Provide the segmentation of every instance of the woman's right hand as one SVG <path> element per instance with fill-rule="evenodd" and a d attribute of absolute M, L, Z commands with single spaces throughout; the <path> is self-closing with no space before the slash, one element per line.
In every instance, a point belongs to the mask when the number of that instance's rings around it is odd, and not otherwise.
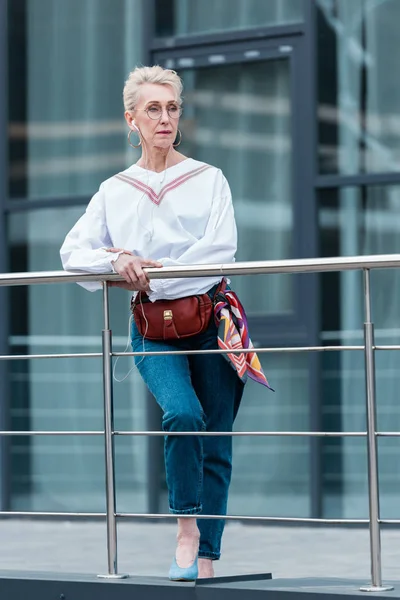
<path fill-rule="evenodd" d="M 132 252 L 124 250 L 123 252 L 113 264 L 115 271 L 124 278 L 125 282 L 109 282 L 110 287 L 118 287 L 132 291 L 144 291 L 146 292 L 150 290 L 149 279 L 143 269 L 147 267 L 156 267 L 160 268 L 163 266 L 160 262 L 148 259 L 144 259 L 133 254 Z M 109 248 L 108 251 L 113 252 L 118 252 L 120 249 Z"/>

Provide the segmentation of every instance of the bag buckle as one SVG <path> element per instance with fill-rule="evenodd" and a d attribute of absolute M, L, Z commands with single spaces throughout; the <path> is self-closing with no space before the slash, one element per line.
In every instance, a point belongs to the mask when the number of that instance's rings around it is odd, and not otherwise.
<path fill-rule="evenodd" d="M 173 318 L 173 314 L 172 310 L 164 310 L 163 315 L 164 320 L 172 320 Z"/>

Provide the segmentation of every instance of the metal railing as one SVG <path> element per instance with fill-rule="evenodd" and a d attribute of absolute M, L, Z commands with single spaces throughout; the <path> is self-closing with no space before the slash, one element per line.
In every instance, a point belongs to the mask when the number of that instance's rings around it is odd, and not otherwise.
<path fill-rule="evenodd" d="M 0 360 L 21 360 L 64 358 L 102 358 L 103 372 L 104 431 L 0 431 L 0 436 L 20 436 L 77 435 L 104 436 L 106 485 L 106 512 L 88 513 L 56 512 L 0 511 L 0 516 L 40 516 L 97 518 L 106 517 L 107 536 L 108 574 L 98 576 L 109 578 L 122 578 L 127 576 L 118 573 L 117 558 L 117 518 L 176 518 L 176 515 L 166 514 L 117 513 L 116 509 L 115 478 L 114 437 L 119 436 L 211 435 L 248 436 L 354 437 L 363 437 L 367 438 L 369 513 L 369 519 L 338 519 L 246 516 L 242 515 L 196 515 L 196 518 L 292 523 L 345 524 L 369 524 L 370 539 L 371 585 L 359 589 L 363 591 L 386 591 L 394 588 L 382 584 L 380 524 L 400 524 L 400 519 L 380 520 L 377 451 L 377 436 L 400 437 L 400 432 L 377 432 L 376 427 L 375 369 L 375 350 L 400 350 L 400 345 L 375 345 L 371 310 L 370 269 L 400 268 L 400 254 L 331 258 L 319 258 L 292 260 L 245 262 L 223 265 L 202 265 L 156 269 L 147 269 L 150 279 L 232 275 L 299 273 L 319 273 L 331 271 L 362 270 L 364 278 L 364 345 L 263 348 L 256 348 L 258 353 L 328 352 L 333 351 L 364 351 L 365 362 L 367 430 L 363 432 L 279 431 L 201 432 L 119 431 L 114 429 L 113 412 L 112 358 L 119 356 L 131 356 L 171 354 L 231 353 L 236 351 L 213 350 L 158 352 L 113 352 L 109 316 L 108 281 L 122 280 L 117 274 L 91 274 L 59 271 L 6 274 L 0 274 L 0 286 L 102 281 L 104 325 L 102 332 L 102 353 L 37 354 L 31 355 L 0 355 Z"/>

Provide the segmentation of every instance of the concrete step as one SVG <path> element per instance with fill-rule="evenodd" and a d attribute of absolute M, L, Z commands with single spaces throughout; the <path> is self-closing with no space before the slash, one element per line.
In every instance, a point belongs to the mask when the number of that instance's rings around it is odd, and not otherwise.
<path fill-rule="evenodd" d="M 221 577 L 210 580 L 199 580 L 195 582 L 171 582 L 166 578 L 133 576 L 122 579 L 104 579 L 94 575 L 42 573 L 15 571 L 0 571 L 1 598 L 16 600 L 25 600 L 29 598 L 44 600 L 131 600 L 135 598 L 142 600 L 296 600 L 334 600 L 340 597 L 359 597 L 362 593 L 359 588 L 369 582 L 359 580 L 330 578 L 313 578 L 273 579 L 269 573 Z M 390 582 L 395 588 L 391 591 L 374 591 L 373 598 L 400 598 L 400 581 Z"/>

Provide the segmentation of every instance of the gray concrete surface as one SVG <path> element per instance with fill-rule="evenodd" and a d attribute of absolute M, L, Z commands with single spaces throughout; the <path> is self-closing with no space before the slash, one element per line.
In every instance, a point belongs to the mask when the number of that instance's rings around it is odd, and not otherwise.
<path fill-rule="evenodd" d="M 227 524 L 224 537 L 223 556 L 216 566 L 216 576 L 272 571 L 273 577 L 342 577 L 370 579 L 369 538 L 368 530 L 336 527 L 322 528 L 288 527 L 249 525 L 233 522 Z M 0 520 L 0 569 L 51 571 L 77 573 L 104 573 L 107 569 L 105 524 L 100 522 L 7 520 Z M 137 575 L 165 576 L 173 555 L 175 542 L 175 524 L 146 521 L 120 523 L 118 529 L 119 557 L 119 571 Z M 395 580 L 400 580 L 400 529 L 387 529 L 382 531 L 382 550 L 383 578 Z"/>

